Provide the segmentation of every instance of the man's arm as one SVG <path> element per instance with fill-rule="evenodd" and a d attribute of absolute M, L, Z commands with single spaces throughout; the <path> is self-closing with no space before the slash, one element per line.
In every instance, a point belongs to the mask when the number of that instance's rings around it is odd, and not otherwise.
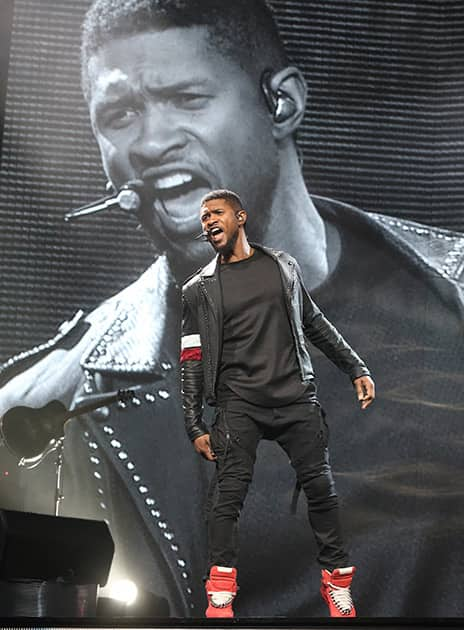
<path fill-rule="evenodd" d="M 193 443 L 196 451 L 210 461 L 215 459 L 211 449 L 208 431 L 206 426 L 202 419 L 203 409 L 203 375 L 201 342 L 197 319 L 184 294 L 183 296 L 183 311 L 180 364 L 181 370 L 181 385 L 182 401 L 186 430 L 189 438 Z"/>
<path fill-rule="evenodd" d="M 301 278 L 301 273 L 298 269 L 303 298 L 303 327 L 305 336 L 329 358 L 338 368 L 349 375 L 355 387 L 358 399 L 361 404 L 361 408 L 365 409 L 375 398 L 375 386 L 370 374 L 369 370 L 364 362 L 323 314 L 308 293 Z"/>
<path fill-rule="evenodd" d="M 31 350 L 26 351 L 9 360 L 0 367 L 0 417 L 10 409 L 16 406 L 29 406 L 35 408 L 43 407 L 52 400 L 57 399 L 69 408 L 77 390 L 82 384 L 85 378 L 84 372 L 80 365 L 80 361 L 84 352 L 95 343 L 95 331 L 86 324 L 76 320 L 72 328 L 67 329 L 65 334 L 57 335 L 52 339 Z"/>

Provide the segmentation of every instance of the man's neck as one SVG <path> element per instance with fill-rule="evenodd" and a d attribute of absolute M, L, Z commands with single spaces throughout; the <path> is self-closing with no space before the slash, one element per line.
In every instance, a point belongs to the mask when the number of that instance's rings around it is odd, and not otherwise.
<path fill-rule="evenodd" d="M 327 249 L 327 240 L 325 226 L 307 191 L 294 149 L 281 161 L 283 165 L 272 201 L 272 210 L 262 235 L 263 244 L 279 249 L 285 250 L 297 258 L 302 269 L 305 282 L 309 289 L 315 289 L 327 279 L 329 272 Z"/>
<path fill-rule="evenodd" d="M 243 227 L 241 227 L 236 241 L 232 250 L 229 252 L 220 255 L 220 260 L 221 264 L 226 264 L 238 262 L 244 260 L 248 258 L 253 254 L 253 250 L 247 239 L 246 235 L 244 231 Z"/>

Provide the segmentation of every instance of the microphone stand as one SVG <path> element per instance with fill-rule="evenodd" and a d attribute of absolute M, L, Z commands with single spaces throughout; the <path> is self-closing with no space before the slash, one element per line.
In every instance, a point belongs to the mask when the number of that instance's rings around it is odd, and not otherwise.
<path fill-rule="evenodd" d="M 54 515 L 58 517 L 60 509 L 60 505 L 64 498 L 63 489 L 63 477 L 62 472 L 64 460 L 64 435 L 56 439 L 52 439 L 45 450 L 37 456 L 29 458 L 22 457 L 18 463 L 18 467 L 23 467 L 28 470 L 32 470 L 41 464 L 48 455 L 54 452 L 56 453 L 54 464 L 55 466 L 55 482 L 54 505 Z"/>
<path fill-rule="evenodd" d="M 126 402 L 133 399 L 135 395 L 134 389 L 139 389 L 140 385 L 132 390 L 121 390 L 105 394 L 98 394 L 86 397 L 86 402 L 77 406 L 73 410 L 69 411 L 63 406 L 63 415 L 62 419 L 63 423 L 63 435 L 51 439 L 44 450 L 40 453 L 32 457 L 21 457 L 18 463 L 18 467 L 23 467 L 29 470 L 33 469 L 40 465 L 49 454 L 55 452 L 55 481 L 54 504 L 54 515 L 58 517 L 60 510 L 60 505 L 64 498 L 63 489 L 63 480 L 64 444 L 65 439 L 64 430 L 64 423 L 70 419 L 92 411 L 117 401 L 122 402 Z M 14 412 L 22 408 L 14 408 L 4 415 L 5 419 L 8 413 Z M 42 412 L 47 406 L 37 411 Z"/>
<path fill-rule="evenodd" d="M 61 502 L 62 502 L 64 498 L 63 489 L 63 477 L 62 472 L 63 464 L 64 436 L 56 440 L 55 452 L 56 450 L 55 467 L 56 475 L 55 496 L 54 507 L 55 505 L 54 514 L 55 516 L 59 516 Z"/>

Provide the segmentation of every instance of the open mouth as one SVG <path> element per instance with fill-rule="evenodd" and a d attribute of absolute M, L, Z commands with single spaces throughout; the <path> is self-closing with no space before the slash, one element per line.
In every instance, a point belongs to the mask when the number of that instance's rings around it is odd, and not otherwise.
<path fill-rule="evenodd" d="M 153 181 L 153 189 L 155 197 L 161 204 L 166 215 L 160 218 L 165 222 L 172 222 L 171 228 L 185 232 L 198 230 L 199 224 L 198 218 L 201 199 L 211 188 L 208 182 L 203 178 L 187 172 L 180 172 L 157 178 Z M 155 201 L 155 211 L 157 210 Z"/>
<path fill-rule="evenodd" d="M 218 240 L 223 233 L 223 230 L 219 227 L 213 227 L 212 229 L 208 230 L 207 234 L 208 234 L 209 239 L 215 242 Z"/>

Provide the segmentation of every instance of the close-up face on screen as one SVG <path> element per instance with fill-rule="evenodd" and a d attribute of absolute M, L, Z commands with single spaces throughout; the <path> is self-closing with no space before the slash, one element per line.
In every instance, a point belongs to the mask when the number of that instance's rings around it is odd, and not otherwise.
<path fill-rule="evenodd" d="M 464 607 L 456 591 L 464 534 L 460 425 L 463 411 L 464 149 L 464 8 L 460 2 L 311 0 L 7 0 L 0 9 L 2 40 L 0 47 L 0 507 L 7 537 L 20 526 L 24 549 L 42 546 L 41 530 L 56 531 L 56 566 L 65 565 L 77 581 L 88 578 L 95 547 L 95 582 L 102 588 L 89 606 L 58 613 L 51 594 L 44 616 L 205 617 L 277 618 L 344 617 L 461 617 Z M 32 553 L 15 578 L 52 579 Z M 13 595 L 1 616 L 24 615 Z M 32 597 L 26 616 L 42 616 Z M 83 549 L 71 551 L 67 541 L 76 535 Z"/>

